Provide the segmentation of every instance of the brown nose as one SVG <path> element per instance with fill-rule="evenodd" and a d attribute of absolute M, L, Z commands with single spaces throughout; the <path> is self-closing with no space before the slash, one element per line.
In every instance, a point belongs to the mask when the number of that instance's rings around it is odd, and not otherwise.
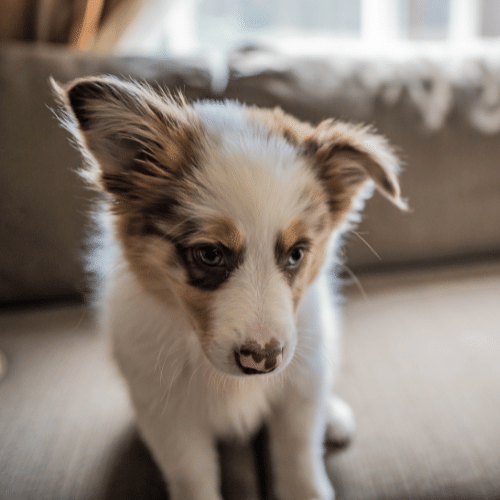
<path fill-rule="evenodd" d="M 252 374 L 267 373 L 272 371 L 282 362 L 283 356 L 283 347 L 276 339 L 272 339 L 262 347 L 259 343 L 254 340 L 249 341 L 242 345 L 239 350 L 235 350 L 235 356 L 236 362 L 240 369 L 246 374 Z"/>

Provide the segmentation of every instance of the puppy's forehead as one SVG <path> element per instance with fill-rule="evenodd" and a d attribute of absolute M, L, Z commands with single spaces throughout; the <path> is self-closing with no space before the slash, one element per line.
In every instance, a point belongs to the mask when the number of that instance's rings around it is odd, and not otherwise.
<path fill-rule="evenodd" d="M 195 173 L 197 184 L 201 187 L 191 205 L 192 212 L 203 210 L 207 214 L 220 217 L 227 217 L 245 230 L 252 228 L 261 232 L 262 238 L 268 238 L 283 230 L 294 220 L 301 216 L 311 206 L 311 192 L 319 189 L 319 184 L 307 162 L 292 145 L 282 138 L 271 134 L 266 122 L 259 123 L 252 120 L 248 111 L 245 107 L 236 103 L 203 103 L 195 106 L 195 110 L 200 117 L 205 133 L 201 146 L 200 164 Z"/>

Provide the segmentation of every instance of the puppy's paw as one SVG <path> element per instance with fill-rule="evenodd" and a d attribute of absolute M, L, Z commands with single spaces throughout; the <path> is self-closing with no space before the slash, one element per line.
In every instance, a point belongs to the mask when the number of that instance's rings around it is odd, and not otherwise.
<path fill-rule="evenodd" d="M 325 438 L 327 445 L 338 447 L 345 447 L 350 444 L 354 436 L 356 428 L 356 423 L 354 413 L 350 406 L 343 400 L 336 396 L 332 396 L 328 403 L 328 409 L 326 434 Z"/>
<path fill-rule="evenodd" d="M 322 462 L 310 467 L 306 467 L 313 471 L 312 475 L 305 473 L 304 467 L 300 470 L 290 471 L 284 476 L 278 477 L 274 485 L 274 490 L 276 494 L 276 498 L 280 500 L 335 500 L 334 490 L 329 480 Z"/>

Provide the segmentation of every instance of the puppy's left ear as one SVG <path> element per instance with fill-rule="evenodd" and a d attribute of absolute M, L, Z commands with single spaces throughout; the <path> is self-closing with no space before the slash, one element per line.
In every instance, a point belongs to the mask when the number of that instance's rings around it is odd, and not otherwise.
<path fill-rule="evenodd" d="M 306 154 L 312 159 L 317 175 L 327 191 L 331 213 L 339 214 L 346 213 L 357 207 L 353 207 L 353 202 L 357 199 L 363 200 L 370 196 L 371 192 L 363 189 L 368 181 L 372 181 L 380 193 L 401 209 L 408 210 L 407 203 L 401 197 L 397 175 L 399 171 L 399 161 L 385 138 L 374 133 L 371 128 L 352 125 L 347 123 L 326 120 L 318 125 L 304 142 Z"/>

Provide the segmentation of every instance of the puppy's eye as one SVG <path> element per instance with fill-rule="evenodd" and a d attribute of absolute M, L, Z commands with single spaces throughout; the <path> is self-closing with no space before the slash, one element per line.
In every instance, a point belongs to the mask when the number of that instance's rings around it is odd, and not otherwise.
<path fill-rule="evenodd" d="M 303 248 L 299 247 L 294 247 L 290 252 L 287 262 L 287 268 L 291 268 L 295 267 L 300 263 L 304 256 L 304 252 Z"/>
<path fill-rule="evenodd" d="M 205 266 L 214 267 L 221 267 L 225 265 L 225 261 L 224 256 L 222 252 L 217 246 L 213 245 L 202 245 L 204 246 L 197 247 L 193 249 L 193 254 L 194 258 L 197 263 Z"/>

